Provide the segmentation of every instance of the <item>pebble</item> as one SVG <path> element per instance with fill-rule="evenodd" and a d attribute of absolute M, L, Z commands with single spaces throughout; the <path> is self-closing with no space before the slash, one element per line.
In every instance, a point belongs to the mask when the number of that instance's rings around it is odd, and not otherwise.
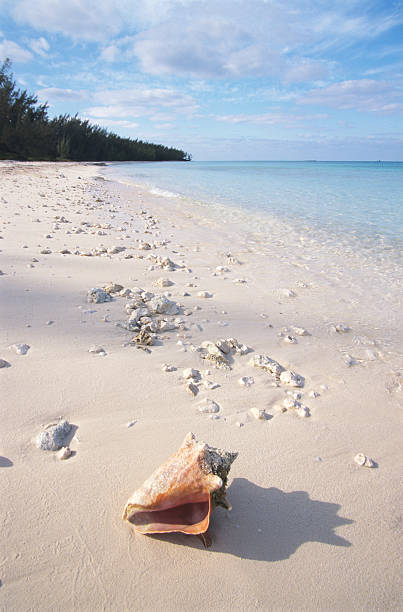
<path fill-rule="evenodd" d="M 167 278 L 159 278 L 156 282 L 157 285 L 162 288 L 165 287 L 169 287 L 173 285 L 174 283 L 170 280 Z"/>
<path fill-rule="evenodd" d="M 260 420 L 265 420 L 267 416 L 267 414 L 264 409 L 261 409 L 254 407 L 250 409 L 250 412 L 255 419 Z"/>
<path fill-rule="evenodd" d="M 196 396 L 198 392 L 198 388 L 193 382 L 189 382 L 185 385 L 185 389 L 193 396 Z"/>
<path fill-rule="evenodd" d="M 189 380 L 187 379 L 199 380 L 201 376 L 200 371 L 192 368 L 188 368 L 183 370 L 182 375 L 184 379 Z"/>
<path fill-rule="evenodd" d="M 228 268 L 224 266 L 220 266 L 216 267 L 214 275 L 219 275 L 230 272 L 229 268 Z"/>
<path fill-rule="evenodd" d="M 320 393 L 317 392 L 313 390 L 312 390 L 307 394 L 312 398 L 316 398 L 320 396 Z"/>
<path fill-rule="evenodd" d="M 349 354 L 344 354 L 342 357 L 343 360 L 345 364 L 349 367 L 354 366 L 352 365 L 356 364 L 356 360 Z"/>
<path fill-rule="evenodd" d="M 67 420 L 63 419 L 58 424 L 48 424 L 45 428 L 36 438 L 35 443 L 38 449 L 53 451 L 59 450 L 63 445 L 64 440 L 71 430 L 71 425 Z"/>
<path fill-rule="evenodd" d="M 104 286 L 103 289 L 106 292 L 110 294 L 114 293 L 118 293 L 125 289 L 124 288 L 121 284 L 111 282 L 107 285 Z"/>
<path fill-rule="evenodd" d="M 177 368 L 175 366 L 168 364 L 163 364 L 161 368 L 163 372 L 171 372 L 176 371 Z"/>
<path fill-rule="evenodd" d="M 226 340 L 221 339 L 216 342 L 216 346 L 225 354 L 228 354 L 230 351 L 230 346 Z"/>
<path fill-rule="evenodd" d="M 300 375 L 294 372 L 289 370 L 286 370 L 280 373 L 280 381 L 281 383 L 296 387 L 303 387 L 304 385 L 304 378 Z"/>
<path fill-rule="evenodd" d="M 29 349 L 30 349 L 30 345 L 25 344 L 21 344 L 17 343 L 10 346 L 9 348 L 13 350 L 19 355 L 26 355 Z"/>
<path fill-rule="evenodd" d="M 5 368 L 10 367 L 10 363 L 3 359 L 0 359 L 0 369 L 3 368 Z"/>
<path fill-rule="evenodd" d="M 91 346 L 88 352 L 95 354 L 97 354 L 101 356 L 105 356 L 106 354 L 106 353 L 105 349 L 101 346 L 97 345 L 92 345 L 94 346 Z"/>
<path fill-rule="evenodd" d="M 375 462 L 364 454 L 365 453 L 358 453 L 354 458 L 355 463 L 356 463 L 360 466 L 364 467 L 373 468 L 375 467 Z"/>
<path fill-rule="evenodd" d="M 221 386 L 217 383 L 212 381 L 207 380 L 203 380 L 202 385 L 203 383 L 204 388 L 208 390 L 213 390 Z"/>
<path fill-rule="evenodd" d="M 206 398 L 199 404 L 198 409 L 199 412 L 205 414 L 212 414 L 216 413 L 220 411 L 220 406 L 214 401 Z"/>
<path fill-rule="evenodd" d="M 285 335 L 287 336 L 284 336 L 283 341 L 286 343 L 295 344 L 297 343 L 297 339 L 293 336 L 289 335 Z"/>
<path fill-rule="evenodd" d="M 46 248 L 44 250 L 43 248 L 40 252 L 40 254 L 50 254 L 53 252 L 50 249 Z"/>
<path fill-rule="evenodd" d="M 309 334 L 309 333 L 305 328 L 299 327 L 294 327 L 296 326 L 292 327 L 292 328 L 294 332 L 297 336 L 308 336 Z"/>
<path fill-rule="evenodd" d="M 292 290 L 290 289 L 284 288 L 279 291 L 279 292 L 282 297 L 296 297 L 296 293 Z"/>
<path fill-rule="evenodd" d="M 197 297 L 200 298 L 212 298 L 213 296 L 213 294 L 207 291 L 200 291 L 197 293 Z"/>
<path fill-rule="evenodd" d="M 308 407 L 304 405 L 301 405 L 297 407 L 296 411 L 298 416 L 302 418 L 306 418 L 310 416 L 310 412 Z"/>
<path fill-rule="evenodd" d="M 254 385 L 254 381 L 253 377 L 243 376 L 238 381 L 238 382 L 241 386 L 250 387 L 253 383 Z"/>
<path fill-rule="evenodd" d="M 346 325 L 343 323 L 338 323 L 340 324 L 335 325 L 335 331 L 339 333 L 346 333 L 350 331 L 350 328 Z"/>
<path fill-rule="evenodd" d="M 67 446 L 68 447 L 62 447 L 57 454 L 57 457 L 61 460 L 65 460 L 69 458 L 72 454 L 72 453 L 71 449 Z"/>

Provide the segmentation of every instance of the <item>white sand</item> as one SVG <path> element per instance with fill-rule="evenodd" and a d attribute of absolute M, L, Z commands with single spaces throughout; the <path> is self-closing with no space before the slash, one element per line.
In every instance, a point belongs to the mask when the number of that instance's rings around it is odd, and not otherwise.
<path fill-rule="evenodd" d="M 201 610 L 402 610 L 401 538 L 402 522 L 402 414 L 399 404 L 400 377 L 398 360 L 399 304 L 393 290 L 388 298 L 384 287 L 361 283 L 363 272 L 335 255 L 326 270 L 315 255 L 309 263 L 276 243 L 276 234 L 264 239 L 243 232 L 238 223 L 223 223 L 200 210 L 181 210 L 181 203 L 94 178 L 99 168 L 83 164 L 0 164 L 0 266 L 1 318 L 0 357 L 11 364 L 0 370 L 1 399 L 0 460 L 0 609 L 5 611 L 52 610 Z M 188 430 L 210 444 L 240 453 L 231 470 L 228 495 L 233 507 L 231 514 L 217 508 L 211 520 L 212 548 L 204 549 L 198 538 L 184 535 L 139 536 L 120 517 L 127 498 L 159 464 L 176 451 Z M 125 344 L 134 335 L 114 325 L 127 320 L 123 296 L 103 304 L 87 304 L 86 291 L 111 281 L 160 293 L 166 291 L 185 308 L 202 307 L 184 318 L 187 330 L 167 332 L 150 354 Z M 311 417 L 301 419 L 291 410 L 282 414 L 278 408 L 290 389 L 283 385 L 274 388 L 271 376 L 248 365 L 251 355 L 264 353 L 305 377 L 301 403 L 310 407 Z M 32 442 L 44 425 L 62 415 L 78 428 L 70 445 L 75 455 L 61 462 L 54 453 L 38 450 Z M 232 371 L 217 370 L 190 347 L 232 336 L 254 349 L 250 355 L 235 356 Z M 200 390 L 194 399 L 184 388 L 181 371 L 189 367 L 212 372 L 207 378 L 221 386 L 213 390 Z M 59 249 L 89 250 L 100 245 L 125 245 L 125 252 L 108 256 L 60 255 Z M 167 256 L 192 270 L 150 270 L 149 254 Z M 207 397 L 221 405 L 218 421 L 197 413 L 198 402 Z M 293 333 L 291 326 L 305 327 L 311 335 L 297 337 L 297 344 L 286 343 L 279 333 Z M 377 461 L 375 470 L 357 466 L 352 459 L 360 451 Z M 250 407 L 264 408 L 272 418 L 261 422 L 247 415 Z M 170 242 L 150 251 L 138 250 L 138 240 Z M 151 233 L 144 233 L 144 209 L 159 221 Z M 31 345 L 24 357 L 7 348 L 17 342 Z M 87 352 L 92 345 L 101 345 L 108 354 L 104 357 Z M 104 235 L 96 235 L 96 223 L 113 225 Z M 55 215 L 63 215 L 70 222 L 53 229 Z M 161 290 L 155 283 L 161 276 L 175 283 Z M 351 329 L 347 333 L 335 332 L 332 326 L 343 322 Z M 65 233 L 86 220 L 85 233 Z M 242 375 L 255 378 L 251 387 L 238 384 Z M 231 271 L 212 277 L 216 266 L 226 266 Z M 175 372 L 161 372 L 164 362 L 178 367 Z M 356 360 L 350 368 L 342 358 L 347 353 Z M 197 298 L 198 291 L 212 292 L 213 298 Z M 228 263 L 228 251 L 243 264 Z M 291 289 L 296 297 L 285 297 L 280 289 Z M 117 230 L 126 218 L 130 222 L 125 231 Z M 46 247 L 52 254 L 39 254 Z"/>

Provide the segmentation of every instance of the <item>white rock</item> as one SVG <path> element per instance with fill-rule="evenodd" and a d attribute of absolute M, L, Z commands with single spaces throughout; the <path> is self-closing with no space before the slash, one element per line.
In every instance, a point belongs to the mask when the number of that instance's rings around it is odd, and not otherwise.
<path fill-rule="evenodd" d="M 211 355 L 221 356 L 223 354 L 222 353 L 216 344 L 210 341 L 203 341 L 200 346 L 204 349 Z"/>
<path fill-rule="evenodd" d="M 19 343 L 15 343 L 17 344 L 14 344 L 9 347 L 10 349 L 15 351 L 17 355 L 26 355 L 30 348 L 30 345 Z"/>
<path fill-rule="evenodd" d="M 250 412 L 255 419 L 260 420 L 265 420 L 267 416 L 267 414 L 264 409 L 261 409 L 254 407 L 250 409 Z"/>
<path fill-rule="evenodd" d="M 90 304 L 91 302 L 95 303 L 101 303 L 108 302 L 112 300 L 112 297 L 107 292 L 100 288 L 92 288 L 88 290 L 87 296 L 87 300 Z"/>
<path fill-rule="evenodd" d="M 299 327 L 294 327 L 296 326 L 292 327 L 292 328 L 294 332 L 297 336 L 308 336 L 309 334 L 309 333 L 305 328 Z"/>
<path fill-rule="evenodd" d="M 117 254 L 124 251 L 127 248 L 123 246 L 114 246 L 112 247 L 107 249 L 107 253 L 110 254 Z"/>
<path fill-rule="evenodd" d="M 320 396 L 321 395 L 317 392 L 313 390 L 312 390 L 307 394 L 312 398 L 316 398 Z"/>
<path fill-rule="evenodd" d="M 254 381 L 253 377 L 243 376 L 238 381 L 238 382 L 241 386 L 250 387 L 253 383 L 254 385 Z"/>
<path fill-rule="evenodd" d="M 336 332 L 341 333 L 346 333 L 350 331 L 350 328 L 346 325 L 343 323 L 338 323 L 340 324 L 336 324 L 335 327 Z"/>
<path fill-rule="evenodd" d="M 209 390 L 213 390 L 221 386 L 217 383 L 209 380 L 203 380 L 202 383 L 205 389 Z"/>
<path fill-rule="evenodd" d="M 151 245 L 147 242 L 140 241 L 138 245 L 138 249 L 143 250 L 149 250 L 151 249 Z"/>
<path fill-rule="evenodd" d="M 110 294 L 114 293 L 118 293 L 122 291 L 124 288 L 123 286 L 117 283 L 112 282 L 102 288 L 105 289 L 103 290 Z"/>
<path fill-rule="evenodd" d="M 160 331 L 171 331 L 176 329 L 177 327 L 175 323 L 170 321 L 162 320 L 159 323 L 159 327 Z"/>
<path fill-rule="evenodd" d="M 212 298 L 213 296 L 213 294 L 207 291 L 200 291 L 197 293 L 197 297 L 202 298 Z"/>
<path fill-rule="evenodd" d="M 44 450 L 50 450 L 52 451 L 59 450 L 63 445 L 64 440 L 71 430 L 71 426 L 69 422 L 63 419 L 59 423 L 47 425 L 43 431 L 38 435 L 35 441 L 37 448 Z"/>
<path fill-rule="evenodd" d="M 252 350 L 246 345 L 241 343 L 235 338 L 231 337 L 226 339 L 226 343 L 233 349 L 235 350 L 235 352 L 241 355 L 244 355 L 250 352 Z"/>
<path fill-rule="evenodd" d="M 284 368 L 277 362 L 268 356 L 263 354 L 255 355 L 250 359 L 248 363 L 252 366 L 257 368 L 262 369 L 275 375 L 278 376 L 284 371 Z"/>
<path fill-rule="evenodd" d="M 156 282 L 157 285 L 162 288 L 172 286 L 174 283 L 172 281 L 167 278 L 159 278 Z"/>
<path fill-rule="evenodd" d="M 310 412 L 308 407 L 304 405 L 300 405 L 302 406 L 297 407 L 296 412 L 298 416 L 302 418 L 306 418 L 310 416 Z"/>
<path fill-rule="evenodd" d="M 363 467 L 373 468 L 375 465 L 374 461 L 362 453 L 358 453 L 354 458 L 354 461 L 359 465 Z"/>
<path fill-rule="evenodd" d="M 287 409 L 287 410 L 290 409 L 299 407 L 301 405 L 298 401 L 291 397 L 285 397 L 282 403 L 283 407 Z"/>
<path fill-rule="evenodd" d="M 226 273 L 230 271 L 227 267 L 223 266 L 218 266 L 217 268 L 216 266 L 215 273 L 216 275 L 220 275 Z"/>
<path fill-rule="evenodd" d="M 282 297 L 295 297 L 296 295 L 296 293 L 292 290 L 290 289 L 284 288 L 280 290 L 279 293 Z"/>
<path fill-rule="evenodd" d="M 97 345 L 92 345 L 94 346 L 91 346 L 88 352 L 95 354 L 97 354 L 101 356 L 105 356 L 106 354 L 106 353 L 105 349 L 101 346 Z"/>
<path fill-rule="evenodd" d="M 163 314 L 174 315 L 179 313 L 179 309 L 175 302 L 169 300 L 166 296 L 160 295 L 156 295 L 148 302 L 148 306 L 151 313 L 156 314 Z"/>
<path fill-rule="evenodd" d="M 163 364 L 161 368 L 163 372 L 171 372 L 176 371 L 177 368 L 175 366 L 168 364 Z"/>
<path fill-rule="evenodd" d="M 69 458 L 72 454 L 72 453 L 71 449 L 67 446 L 68 447 L 62 447 L 57 454 L 57 457 L 61 460 L 65 460 Z"/>
<path fill-rule="evenodd" d="M 231 348 L 229 344 L 226 340 L 221 339 L 216 342 L 216 346 L 225 354 L 227 354 L 230 352 L 230 348 Z"/>
<path fill-rule="evenodd" d="M 211 414 L 219 412 L 220 408 L 220 407 L 215 401 L 205 398 L 198 406 L 198 411 L 205 414 Z"/>
<path fill-rule="evenodd" d="M 343 355 L 342 358 L 345 364 L 349 367 L 350 367 L 356 364 L 356 360 L 349 354 L 347 353 Z"/>
<path fill-rule="evenodd" d="M 193 396 L 196 396 L 198 392 L 198 388 L 193 382 L 189 382 L 185 385 L 185 389 Z"/>
<path fill-rule="evenodd" d="M 283 339 L 284 342 L 286 343 L 295 344 L 297 343 L 297 339 L 293 336 L 289 335 L 285 335 Z"/>
<path fill-rule="evenodd" d="M 300 375 L 294 372 L 289 370 L 284 370 L 280 375 L 280 381 L 284 384 L 285 384 L 296 387 L 303 387 L 304 385 L 304 378 Z"/>
<path fill-rule="evenodd" d="M 188 368 L 183 370 L 182 375 L 185 380 L 190 379 L 199 380 L 200 378 L 200 371 L 192 368 Z"/>

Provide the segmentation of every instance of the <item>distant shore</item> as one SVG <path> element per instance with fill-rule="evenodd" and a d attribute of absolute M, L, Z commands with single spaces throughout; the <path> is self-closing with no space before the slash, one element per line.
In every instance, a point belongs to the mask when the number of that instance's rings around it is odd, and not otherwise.
<path fill-rule="evenodd" d="M 0 453 L 2 548 L 0 552 L 0 593 L 7 612 L 35 609 L 122 610 L 397 610 L 401 604 L 400 527 L 402 452 L 400 310 L 397 294 L 369 283 L 365 266 L 351 265 L 342 252 L 325 254 L 292 244 L 272 226 L 270 235 L 247 228 L 240 218 L 223 219 L 200 206 L 184 207 L 183 201 L 153 195 L 140 188 L 103 179 L 97 164 L 0 162 L 1 250 L 1 301 L 0 376 L 2 391 Z M 212 547 L 206 551 L 196 537 L 181 535 L 150 537 L 136 534 L 120 519 L 126 500 L 153 470 L 177 450 L 189 430 L 211 445 L 240 452 L 231 470 L 228 492 L 233 511 L 214 510 L 211 527 Z M 69 459 L 60 461 L 54 452 L 37 449 L 34 440 L 44 427 L 62 417 L 72 424 Z M 235 339 L 249 350 L 230 349 L 226 368 L 217 367 L 202 342 Z M 136 328 L 135 310 L 148 304 L 153 296 L 163 295 L 174 304 L 171 315 L 151 308 Z M 272 359 L 285 371 L 299 376 L 298 386 L 257 366 L 266 362 L 259 355 Z M 360 467 L 353 459 L 359 452 L 374 460 L 375 468 Z M 106 290 L 111 299 L 99 303 L 87 293 L 93 289 Z M 192 381 L 183 377 L 189 367 L 199 372 Z M 214 401 L 218 412 L 205 410 Z"/>

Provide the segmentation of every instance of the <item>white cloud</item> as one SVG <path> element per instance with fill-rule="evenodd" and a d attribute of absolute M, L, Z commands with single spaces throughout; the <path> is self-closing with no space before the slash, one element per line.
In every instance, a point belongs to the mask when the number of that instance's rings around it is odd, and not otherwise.
<path fill-rule="evenodd" d="M 34 39 L 30 41 L 29 45 L 32 50 L 37 54 L 43 57 L 46 57 L 48 52 L 50 48 L 50 46 L 48 42 L 44 37 L 40 37 L 39 39 Z"/>
<path fill-rule="evenodd" d="M 105 90 L 97 92 L 92 99 L 97 104 L 86 110 L 87 114 L 99 118 L 120 117 L 124 118 L 155 115 L 157 112 L 159 117 L 163 117 L 163 121 L 171 120 L 174 114 L 192 114 L 198 107 L 193 97 L 189 95 L 172 88 L 137 88 L 114 90 Z"/>
<path fill-rule="evenodd" d="M 32 60 L 33 56 L 31 52 L 23 48 L 15 42 L 5 39 L 0 42 L 0 61 L 4 60 L 8 57 L 14 62 L 28 62 Z"/>
<path fill-rule="evenodd" d="M 254 114 L 240 114 L 216 116 L 215 118 L 220 121 L 235 124 L 275 125 L 282 125 L 286 127 L 294 127 L 301 122 L 308 121 L 315 121 L 328 118 L 328 116 L 324 113 L 309 115 L 298 115 L 290 113 L 282 113 L 270 112 L 272 113 Z"/>
<path fill-rule="evenodd" d="M 300 104 L 306 104 L 324 106 L 345 110 L 351 109 L 361 111 L 387 113 L 403 111 L 403 92 L 399 92 L 393 84 L 387 81 L 381 81 L 370 79 L 361 79 L 359 80 L 350 80 L 332 84 L 325 87 L 312 90 L 306 93 L 299 101 Z"/>
<path fill-rule="evenodd" d="M 45 88 L 38 91 L 37 94 L 38 98 L 42 101 L 54 102 L 65 101 L 63 102 L 72 101 L 84 100 L 88 99 L 88 92 L 84 91 L 80 91 L 69 89 L 65 89 L 53 87 Z"/>
<path fill-rule="evenodd" d="M 113 44 L 108 46 L 103 49 L 100 55 L 100 59 L 105 61 L 108 62 L 114 62 L 120 55 L 120 51 L 118 47 Z"/>
<path fill-rule="evenodd" d="M 34 0 L 16 0 L 11 13 L 19 23 L 27 24 L 40 31 L 45 31 L 55 33 L 61 33 L 74 39 L 95 40 L 104 40 L 118 33 L 123 25 L 122 12 L 115 3 L 98 0 L 75 0 L 68 2 L 64 0 Z"/>
<path fill-rule="evenodd" d="M 0 0 L 19 23 L 30 26 L 41 32 L 59 33 L 78 41 L 93 41 L 103 43 L 99 58 L 105 62 L 112 62 L 122 58 L 122 48 L 126 59 L 136 57 L 144 72 L 156 75 L 172 75 L 199 78 L 231 78 L 255 76 L 272 76 L 286 83 L 312 82 L 326 77 L 329 71 L 328 61 L 318 61 L 318 53 L 328 53 L 379 36 L 403 21 L 402 12 L 387 3 L 377 5 L 359 0 L 339 1 L 330 6 L 328 0 L 213 0 L 122 0 L 117 3 L 105 0 Z"/>

